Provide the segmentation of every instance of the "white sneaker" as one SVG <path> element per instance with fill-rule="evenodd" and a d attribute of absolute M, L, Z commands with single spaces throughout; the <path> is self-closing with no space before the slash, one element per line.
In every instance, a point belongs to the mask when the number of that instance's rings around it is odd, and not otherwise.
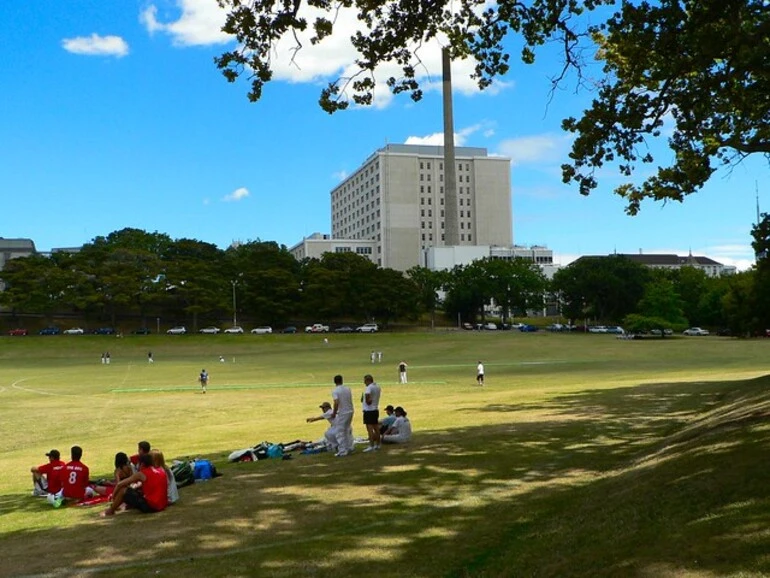
<path fill-rule="evenodd" d="M 335 457 L 344 457 L 348 455 L 349 453 L 343 449 L 335 454 Z"/>
<path fill-rule="evenodd" d="M 365 453 L 370 452 L 375 450 L 377 449 L 376 446 L 369 446 L 362 451 Z"/>

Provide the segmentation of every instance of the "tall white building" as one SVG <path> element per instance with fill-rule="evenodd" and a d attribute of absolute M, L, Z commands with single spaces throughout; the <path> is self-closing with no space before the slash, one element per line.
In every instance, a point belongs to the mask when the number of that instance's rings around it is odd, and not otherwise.
<path fill-rule="evenodd" d="M 375 152 L 352 174 L 331 191 L 332 239 L 367 240 L 374 243 L 371 259 L 378 265 L 403 271 L 417 265 L 426 266 L 426 249 L 444 246 L 444 171 L 443 146 L 390 144 Z M 456 168 L 460 246 L 511 246 L 513 237 L 511 200 L 510 159 L 501 157 L 489 157 L 485 148 L 456 147 Z"/>

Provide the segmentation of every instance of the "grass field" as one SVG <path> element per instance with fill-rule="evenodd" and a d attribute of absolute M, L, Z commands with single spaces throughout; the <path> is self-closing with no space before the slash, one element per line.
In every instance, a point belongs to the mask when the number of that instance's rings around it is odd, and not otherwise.
<path fill-rule="evenodd" d="M 400 577 L 615 576 L 770 577 L 770 431 L 770 340 L 737 340 L 719 337 L 626 341 L 603 335 L 522 334 L 515 332 L 446 332 L 331 336 L 326 346 L 321 337 L 308 335 L 137 337 L 80 336 L 0 338 L 0 520 L 1 576 L 314 576 L 355 577 L 382 573 Z M 145 516 L 130 512 L 106 520 L 98 517 L 99 507 L 54 509 L 31 495 L 30 467 L 46 462 L 45 451 L 80 444 L 93 477 L 109 475 L 115 451 L 133 452 L 140 439 L 148 439 L 169 458 L 202 456 L 213 460 L 223 477 L 182 489 L 180 502 L 161 514 Z M 383 386 L 383 404 L 404 405 L 416 431 L 410 444 L 340 459 L 324 454 L 239 464 L 226 463 L 228 453 L 266 440 L 277 442 L 321 438 L 324 423 L 304 423 L 329 396 L 332 375 L 342 373 L 358 398 L 367 371 Z M 409 385 L 397 385 L 397 364 L 403 357 L 409 364 Z M 475 386 L 475 365 L 480 358 L 486 364 L 487 386 Z M 202 396 L 196 377 L 204 366 L 211 375 L 207 394 Z M 384 352 L 381 365 L 368 362 L 371 349 Z M 105 350 L 111 352 L 111 365 L 99 363 Z M 357 412 L 353 431 L 364 434 Z M 147 364 L 147 351 L 153 351 L 155 364 Z"/>

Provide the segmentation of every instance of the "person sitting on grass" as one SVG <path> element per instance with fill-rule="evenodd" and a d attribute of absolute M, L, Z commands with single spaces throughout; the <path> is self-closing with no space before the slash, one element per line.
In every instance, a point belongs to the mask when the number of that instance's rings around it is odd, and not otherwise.
<path fill-rule="evenodd" d="M 144 454 L 148 454 L 151 450 L 151 446 L 150 442 L 146 441 L 141 441 L 137 443 L 137 453 L 131 456 L 130 459 L 131 464 L 134 474 L 139 468 L 140 455 Z"/>
<path fill-rule="evenodd" d="M 384 410 L 386 414 L 383 418 L 379 420 L 380 430 L 381 435 L 384 435 L 387 430 L 392 426 L 395 421 L 397 417 L 394 412 L 394 407 L 391 405 L 387 405 Z"/>
<path fill-rule="evenodd" d="M 407 412 L 400 406 L 395 408 L 396 421 L 393 424 L 382 437 L 382 443 L 404 443 L 409 441 L 412 433 L 411 424 L 407 417 Z"/>
<path fill-rule="evenodd" d="M 50 493 L 55 494 L 59 492 L 62 484 L 60 474 L 66 463 L 60 459 L 60 452 L 56 449 L 51 449 L 46 455 L 49 461 L 45 464 L 31 468 L 33 483 L 33 496 L 45 496 Z"/>
<path fill-rule="evenodd" d="M 156 468 L 160 468 L 165 472 L 167 479 L 167 491 L 168 503 L 169 505 L 173 504 L 179 500 L 179 495 L 177 483 L 174 475 L 171 469 L 167 467 L 163 453 L 160 450 L 154 449 L 150 453 L 153 457 L 153 464 Z"/>
<path fill-rule="evenodd" d="M 128 507 L 137 509 L 143 513 L 152 513 L 164 510 L 168 504 L 168 479 L 164 470 L 153 465 L 153 455 L 143 453 L 140 457 L 140 470 L 131 476 L 120 481 L 115 487 L 111 504 L 101 515 L 106 516 L 113 516 L 124 502 Z M 141 481 L 141 486 L 137 488 L 131 485 Z"/>
<path fill-rule="evenodd" d="M 134 469 L 127 454 L 123 452 L 117 452 L 115 456 L 114 463 L 115 468 L 114 477 L 115 477 L 114 482 L 116 484 L 122 480 L 133 475 Z"/>

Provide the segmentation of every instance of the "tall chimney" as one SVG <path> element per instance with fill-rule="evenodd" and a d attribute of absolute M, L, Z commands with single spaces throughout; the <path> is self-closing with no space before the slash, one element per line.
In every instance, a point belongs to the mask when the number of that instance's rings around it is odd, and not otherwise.
<path fill-rule="evenodd" d="M 453 108 L 452 100 L 451 63 L 448 48 L 442 48 L 443 105 L 444 141 L 444 169 L 445 227 L 444 231 L 445 239 L 444 246 L 454 246 L 459 245 L 458 202 L 457 193 L 454 138 Z"/>

